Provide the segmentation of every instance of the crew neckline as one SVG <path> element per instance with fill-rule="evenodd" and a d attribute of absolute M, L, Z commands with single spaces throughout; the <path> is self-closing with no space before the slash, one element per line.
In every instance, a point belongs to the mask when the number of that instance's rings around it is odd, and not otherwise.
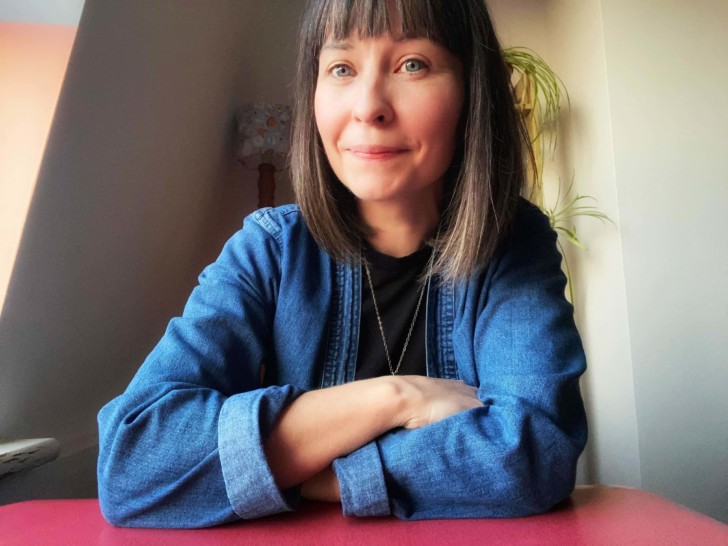
<path fill-rule="evenodd" d="M 367 242 L 362 247 L 362 252 L 369 265 L 380 270 L 394 272 L 405 271 L 427 262 L 432 252 L 432 247 L 427 245 L 409 255 L 401 257 L 395 257 L 380 252 L 371 247 Z"/>

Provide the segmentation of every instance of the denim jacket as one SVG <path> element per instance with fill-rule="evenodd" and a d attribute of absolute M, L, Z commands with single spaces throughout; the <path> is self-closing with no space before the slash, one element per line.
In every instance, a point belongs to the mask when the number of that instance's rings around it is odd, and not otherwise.
<path fill-rule="evenodd" d="M 99 413 L 100 449 L 98 468 L 99 496 L 104 516 L 115 525 L 154 527 L 200 527 L 296 509 L 300 489 L 279 490 L 264 455 L 263 443 L 282 410 L 301 393 L 354 380 L 360 320 L 361 268 L 357 265 L 335 262 L 316 245 L 295 205 L 255 211 L 225 246 L 218 260 L 204 270 L 181 316 L 173 320 L 124 393 L 107 404 Z M 340 485 L 343 513 L 358 516 L 394 515 L 404 519 L 522 516 L 542 512 L 568 496 L 574 488 L 576 461 L 586 442 L 586 420 L 578 382 L 586 364 L 571 305 L 564 298 L 565 281 L 555 235 L 541 211 L 523 202 L 511 230 L 487 268 L 465 283 L 429 283 L 426 300 L 426 369 L 429 376 L 461 380 L 476 387 L 483 406 L 462 412 L 416 430 L 395 429 L 332 463 Z"/>

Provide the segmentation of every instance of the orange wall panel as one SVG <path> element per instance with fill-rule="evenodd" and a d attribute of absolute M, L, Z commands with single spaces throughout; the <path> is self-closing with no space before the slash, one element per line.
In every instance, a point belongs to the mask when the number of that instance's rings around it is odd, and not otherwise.
<path fill-rule="evenodd" d="M 0 22 L 0 309 L 2 308 L 8 284 L 53 116 L 76 33 L 77 27 L 69 26 Z"/>

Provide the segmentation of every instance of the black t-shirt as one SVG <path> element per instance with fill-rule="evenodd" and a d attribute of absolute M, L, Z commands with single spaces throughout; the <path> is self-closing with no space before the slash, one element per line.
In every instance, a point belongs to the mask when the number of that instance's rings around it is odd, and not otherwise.
<path fill-rule="evenodd" d="M 429 264 L 432 248 L 426 247 L 406 257 L 397 258 L 382 254 L 365 245 L 363 253 L 369 265 L 377 304 L 386 338 L 393 369 L 396 369 L 415 311 L 422 286 L 418 280 Z M 356 379 L 364 379 L 390 374 L 381 334 L 372 300 L 372 293 L 366 273 L 362 267 L 361 306 L 361 321 L 357 360 Z M 426 375 L 425 329 L 426 325 L 426 293 L 422 300 L 412 334 L 403 360 L 397 375 Z"/>

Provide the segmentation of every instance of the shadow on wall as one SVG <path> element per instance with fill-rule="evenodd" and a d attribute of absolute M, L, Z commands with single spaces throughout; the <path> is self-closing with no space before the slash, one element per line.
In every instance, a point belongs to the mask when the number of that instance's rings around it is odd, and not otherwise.
<path fill-rule="evenodd" d="M 95 476 L 96 414 L 103 404 L 122 391 L 173 315 L 179 313 L 202 268 L 216 257 L 221 242 L 241 226 L 244 214 L 251 212 L 256 200 L 255 183 L 243 192 L 238 185 L 241 172 L 234 156 L 234 114 L 241 104 L 257 98 L 240 93 L 255 70 L 271 71 L 269 57 L 249 58 L 250 43 L 276 44 L 291 55 L 280 67 L 284 78 L 293 73 L 295 30 L 299 10 L 282 0 L 266 3 L 230 1 L 185 4 L 185 10 L 163 0 L 151 0 L 141 3 L 90 2 L 85 6 L 15 263 L 0 326 L 0 432 L 9 437 L 56 437 L 63 447 L 59 461 L 4 480 L 0 488 L 16 500 L 46 496 L 87 496 Z M 258 22 L 274 18 L 277 24 L 262 28 Z M 285 81 L 276 91 L 288 92 Z"/>

